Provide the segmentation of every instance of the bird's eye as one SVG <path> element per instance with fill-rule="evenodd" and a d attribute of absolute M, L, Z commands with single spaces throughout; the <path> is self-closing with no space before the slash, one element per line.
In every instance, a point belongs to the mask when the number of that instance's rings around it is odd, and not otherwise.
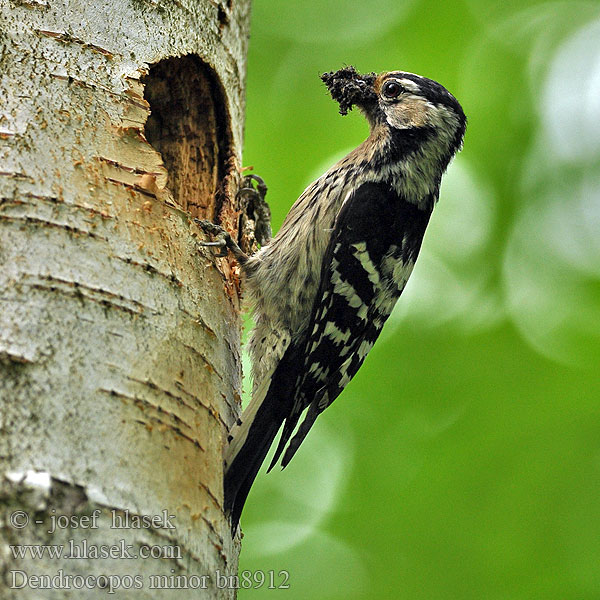
<path fill-rule="evenodd" d="M 393 80 L 389 80 L 383 84 L 382 91 L 383 95 L 387 98 L 395 98 L 401 93 L 403 88 L 397 81 Z"/>

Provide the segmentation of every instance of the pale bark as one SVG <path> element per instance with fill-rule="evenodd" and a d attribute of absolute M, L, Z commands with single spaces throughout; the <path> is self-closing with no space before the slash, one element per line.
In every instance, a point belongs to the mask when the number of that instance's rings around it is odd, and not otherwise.
<path fill-rule="evenodd" d="M 237 185 L 243 126 L 243 96 L 250 0 L 107 0 L 91 2 L 60 0 L 0 1 L 0 598 L 79 597 L 74 589 L 37 590 L 31 580 L 20 590 L 12 590 L 15 569 L 31 575 L 138 576 L 141 589 L 119 590 L 119 598 L 233 598 L 233 588 L 217 588 L 215 574 L 236 574 L 239 540 L 232 540 L 222 509 L 222 451 L 227 429 L 239 413 L 240 369 L 240 328 L 237 273 L 230 262 L 198 249 L 193 216 L 219 217 L 232 226 L 238 213 L 231 200 Z M 132 559 L 16 559 L 10 544 L 76 544 L 81 549 L 84 538 L 89 549 L 101 545 L 130 545 L 133 556 L 148 546 L 167 546 L 162 558 Z M 206 575 L 204 592 L 151 588 L 150 575 Z M 171 515 L 174 528 L 111 528 L 112 510 L 118 515 Z M 81 598 L 107 597 L 101 580 L 88 579 L 93 588 L 80 591 Z M 69 526 L 48 534 L 57 515 L 74 516 Z M 28 514 L 30 524 L 21 528 L 9 519 L 19 509 Z M 84 517 L 99 514 L 94 530 Z M 131 580 L 113 578 L 111 586 Z"/>

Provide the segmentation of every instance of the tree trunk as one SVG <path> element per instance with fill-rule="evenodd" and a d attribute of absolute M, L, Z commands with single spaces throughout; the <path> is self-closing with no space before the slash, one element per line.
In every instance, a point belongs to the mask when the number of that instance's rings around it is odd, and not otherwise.
<path fill-rule="evenodd" d="M 232 540 L 222 509 L 222 452 L 227 430 L 238 415 L 241 383 L 238 276 L 232 263 L 196 246 L 200 234 L 192 217 L 218 219 L 234 230 L 239 212 L 233 199 L 238 185 L 244 108 L 243 97 L 250 0 L 102 0 L 95 2 L 57 0 L 0 0 L 0 599 L 78 597 L 77 589 L 87 598 L 106 597 L 108 586 L 125 598 L 188 598 L 193 593 L 181 589 L 204 589 L 202 597 L 231 598 L 236 594 L 225 578 L 236 573 L 240 540 Z"/>

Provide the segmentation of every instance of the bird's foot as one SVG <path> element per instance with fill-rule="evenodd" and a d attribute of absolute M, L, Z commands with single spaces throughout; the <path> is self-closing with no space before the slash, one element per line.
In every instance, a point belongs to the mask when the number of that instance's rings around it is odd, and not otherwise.
<path fill-rule="evenodd" d="M 243 178 L 242 186 L 237 193 L 236 201 L 241 210 L 241 216 L 239 225 L 240 237 L 240 242 L 245 249 L 251 252 L 255 241 L 262 246 L 271 240 L 270 209 L 265 199 L 267 187 L 261 177 L 251 174 Z M 195 223 L 209 236 L 214 239 L 210 241 L 199 242 L 199 246 L 219 248 L 215 256 L 226 257 L 229 250 L 239 263 L 243 264 L 248 260 L 248 256 L 226 230 L 221 226 L 205 220 L 194 219 Z"/>
<path fill-rule="evenodd" d="M 197 242 L 201 247 L 215 247 L 221 250 L 215 255 L 218 257 L 226 257 L 230 250 L 240 264 L 247 261 L 248 257 L 240 248 L 238 244 L 233 239 L 229 233 L 219 225 L 206 220 L 194 219 L 195 224 L 208 235 L 215 238 L 213 241 L 209 241 Z"/>
<path fill-rule="evenodd" d="M 256 175 L 251 174 L 244 177 L 242 186 L 238 192 L 236 197 L 241 207 L 247 223 L 242 223 L 242 230 L 245 229 L 244 225 L 248 225 L 252 231 L 254 239 L 261 246 L 267 244 L 271 238 L 271 215 L 270 208 L 265 199 L 267 191 L 267 187 L 263 179 Z"/>

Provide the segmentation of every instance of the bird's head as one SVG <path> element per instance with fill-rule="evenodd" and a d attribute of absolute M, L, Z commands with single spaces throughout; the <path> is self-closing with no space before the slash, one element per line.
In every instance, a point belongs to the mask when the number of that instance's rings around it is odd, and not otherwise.
<path fill-rule="evenodd" d="M 340 112 L 343 116 L 356 104 L 368 119 L 373 133 L 382 128 L 395 137 L 418 140 L 422 140 L 435 138 L 436 145 L 443 147 L 443 153 L 452 157 L 461 146 L 466 126 L 466 118 L 462 108 L 456 99 L 440 84 L 430 79 L 411 73 L 400 71 L 385 72 L 378 75 L 374 73 L 360 74 L 351 66 L 321 76 L 331 95 L 340 104 Z"/>

